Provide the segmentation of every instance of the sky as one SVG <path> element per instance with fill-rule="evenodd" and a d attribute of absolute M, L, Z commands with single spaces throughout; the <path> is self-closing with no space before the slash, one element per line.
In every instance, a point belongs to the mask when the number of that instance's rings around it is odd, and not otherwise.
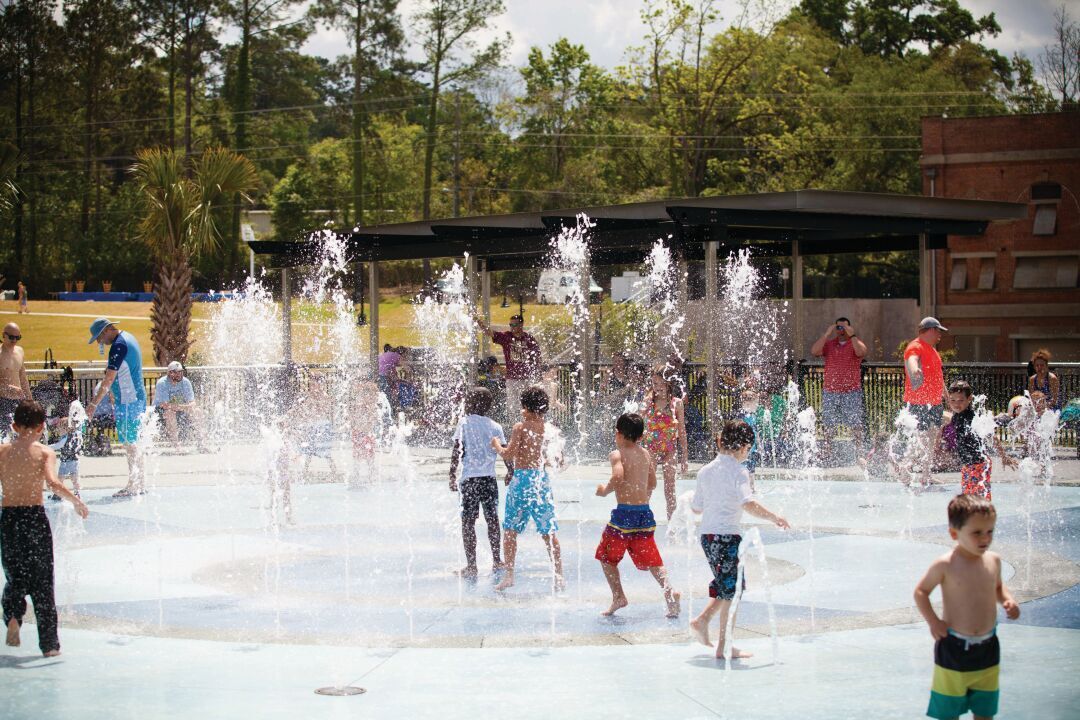
<path fill-rule="evenodd" d="M 645 0 L 505 0 L 506 12 L 492 21 L 493 29 L 484 35 L 488 38 L 507 32 L 511 33 L 510 64 L 516 67 L 524 66 L 530 48 L 537 45 L 546 48 L 562 36 L 585 47 L 595 64 L 610 68 L 625 64 L 627 47 L 643 45 L 645 29 L 639 15 Z M 1073 19 L 1080 19 L 1080 0 L 960 0 L 961 6 L 969 10 L 976 18 L 994 12 L 1003 31 L 998 37 L 984 39 L 985 44 L 1008 56 L 1020 50 L 1035 63 L 1044 46 L 1052 42 L 1054 13 L 1064 2 Z M 346 37 L 342 31 L 320 27 L 304 47 L 305 52 L 331 58 L 351 53 Z M 721 21 L 717 25 L 718 32 L 736 18 L 739 4 L 733 0 L 720 0 Z M 421 0 L 402 0 L 399 7 L 407 29 L 409 19 L 421 4 Z M 791 0 L 761 0 L 781 14 L 795 3 Z M 417 56 L 415 48 L 410 56 Z"/>

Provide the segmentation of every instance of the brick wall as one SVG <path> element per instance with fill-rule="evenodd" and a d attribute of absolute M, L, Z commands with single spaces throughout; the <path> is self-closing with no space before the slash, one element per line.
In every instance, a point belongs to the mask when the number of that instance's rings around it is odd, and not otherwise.
<path fill-rule="evenodd" d="M 923 150 L 923 193 L 944 197 L 1029 203 L 1028 219 L 992 225 L 982 237 L 950 236 L 947 250 L 936 251 L 936 301 L 943 324 L 984 336 L 983 347 L 992 328 L 999 332 L 992 355 L 972 359 L 1016 361 L 1019 348 L 1034 341 L 1030 338 L 1043 334 L 1052 348 L 1056 339 L 1064 354 L 1074 354 L 1073 345 L 1080 347 L 1080 288 L 1014 289 L 1018 253 L 1044 253 L 1074 258 L 1080 251 L 1080 113 L 1049 114 L 957 119 L 924 118 L 922 122 Z M 1060 183 L 1063 195 L 1056 205 L 1056 233 L 1051 236 L 1036 236 L 1032 233 L 1036 207 L 1031 198 L 1031 185 L 1044 182 Z M 950 290 L 954 262 L 966 261 L 967 289 Z M 986 262 L 994 263 L 994 289 L 978 290 L 979 270 Z"/>

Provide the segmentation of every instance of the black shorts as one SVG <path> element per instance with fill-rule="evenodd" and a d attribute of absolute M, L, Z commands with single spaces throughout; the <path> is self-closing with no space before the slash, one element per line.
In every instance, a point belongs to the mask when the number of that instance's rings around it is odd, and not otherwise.
<path fill-rule="evenodd" d="M 932 405 L 914 404 L 908 403 L 907 408 L 909 411 L 917 420 L 917 426 L 920 431 L 926 431 L 931 429 L 940 427 L 943 416 L 943 404 Z"/>

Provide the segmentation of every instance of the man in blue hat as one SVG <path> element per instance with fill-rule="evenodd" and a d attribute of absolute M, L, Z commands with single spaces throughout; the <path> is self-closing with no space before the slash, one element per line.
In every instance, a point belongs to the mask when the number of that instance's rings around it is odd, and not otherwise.
<path fill-rule="evenodd" d="M 98 318 L 91 324 L 89 344 L 96 342 L 103 347 L 110 345 L 105 376 L 93 398 L 86 408 L 88 417 L 93 417 L 106 392 L 111 392 L 115 410 L 116 429 L 119 441 L 124 447 L 127 456 L 129 476 L 127 486 L 116 493 L 113 497 L 127 497 L 143 494 L 143 462 L 137 443 L 141 421 L 146 409 L 146 395 L 143 383 L 141 350 L 135 337 L 127 331 L 122 331 L 111 321 L 106 318 Z"/>

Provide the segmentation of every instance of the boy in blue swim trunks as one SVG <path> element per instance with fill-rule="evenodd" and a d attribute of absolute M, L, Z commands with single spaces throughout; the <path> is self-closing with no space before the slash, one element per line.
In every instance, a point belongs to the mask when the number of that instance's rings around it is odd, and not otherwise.
<path fill-rule="evenodd" d="M 993 717 L 998 711 L 1000 649 L 996 632 L 998 602 L 1002 605 L 1008 618 L 1014 620 L 1020 617 L 1019 606 L 1001 579 L 1002 561 L 996 553 L 988 551 L 996 522 L 996 510 L 989 500 L 978 495 L 962 494 L 953 498 L 948 507 L 949 533 L 956 545 L 953 549 L 935 560 L 915 589 L 914 596 L 916 605 L 928 624 L 935 641 L 935 662 L 928 716 L 941 719 L 956 718 L 970 711 L 976 719 Z M 942 617 L 938 616 L 930 603 L 930 593 L 940 584 L 942 592 Z"/>
<path fill-rule="evenodd" d="M 600 562 L 612 592 L 612 605 L 601 615 L 610 616 L 628 604 L 621 582 L 618 564 L 627 550 L 637 569 L 650 571 L 662 588 L 667 606 L 667 618 L 678 618 L 680 594 L 672 589 L 654 538 L 656 523 L 649 504 L 650 497 L 656 486 L 656 470 L 649 453 L 641 447 L 638 442 L 644 434 L 645 424 L 641 416 L 633 412 L 618 417 L 615 428 L 616 450 L 609 455 L 612 471 L 609 483 L 597 485 L 596 494 L 602 498 L 615 492 L 618 505 L 605 529 L 595 555 Z"/>
<path fill-rule="evenodd" d="M 557 525 L 552 491 L 546 467 L 561 462 L 561 457 L 551 457 L 551 438 L 546 438 L 544 417 L 549 407 L 548 395 L 540 387 L 530 387 L 521 394 L 522 421 L 514 425 L 508 445 L 504 446 L 498 437 L 491 438 L 491 447 L 514 469 L 512 477 L 508 482 L 503 523 L 504 537 L 503 542 L 504 578 L 495 588 L 501 591 L 513 586 L 518 534 L 524 531 L 531 517 L 544 541 L 552 564 L 554 589 L 558 591 L 566 588 L 562 570 L 561 549 L 556 535 Z"/>

